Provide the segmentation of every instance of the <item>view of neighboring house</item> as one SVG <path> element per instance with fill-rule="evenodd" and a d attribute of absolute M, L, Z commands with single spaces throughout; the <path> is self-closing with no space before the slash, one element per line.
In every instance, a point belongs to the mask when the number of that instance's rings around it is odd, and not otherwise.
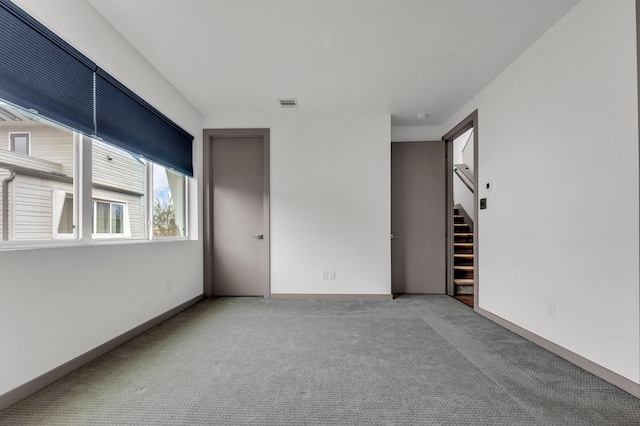
<path fill-rule="evenodd" d="M 48 123 L 3 104 L 0 108 L 0 191 L 0 226 L 4 240 L 40 240 L 70 238 L 75 236 L 74 180 L 77 176 L 74 170 L 76 141 L 82 136 L 69 130 Z M 92 151 L 92 192 L 93 208 L 92 225 L 94 237 L 145 237 L 145 164 L 142 159 L 126 152 L 94 140 Z"/>

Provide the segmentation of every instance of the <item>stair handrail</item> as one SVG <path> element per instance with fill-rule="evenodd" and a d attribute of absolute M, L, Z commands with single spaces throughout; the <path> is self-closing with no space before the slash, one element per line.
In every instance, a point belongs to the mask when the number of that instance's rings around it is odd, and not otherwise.
<path fill-rule="evenodd" d="M 455 164 L 454 167 L 454 172 L 458 177 L 473 194 L 474 192 L 474 186 L 473 182 L 474 180 L 468 165 L 464 164 Z"/>
<path fill-rule="evenodd" d="M 473 129 L 470 133 L 464 146 L 462 150 L 463 154 L 469 144 L 469 142 L 473 140 L 474 134 L 475 129 Z"/>

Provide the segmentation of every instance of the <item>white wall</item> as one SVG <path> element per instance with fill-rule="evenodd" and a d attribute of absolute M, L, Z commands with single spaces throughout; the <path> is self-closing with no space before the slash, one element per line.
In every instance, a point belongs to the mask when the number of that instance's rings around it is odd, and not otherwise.
<path fill-rule="evenodd" d="M 392 142 L 401 142 L 424 141 L 440 141 L 444 133 L 441 126 L 432 125 L 428 126 L 391 126 L 391 138 Z"/>
<path fill-rule="evenodd" d="M 479 167 L 480 197 L 488 198 L 488 209 L 481 211 L 479 219 L 479 303 L 480 307 L 625 377 L 636 383 L 640 382 L 639 254 L 638 143 L 635 7 L 633 0 L 583 0 L 444 126 L 448 131 L 477 107 L 479 115 Z M 494 191 L 482 190 L 482 183 L 495 180 Z M 555 303 L 555 319 L 547 315 L 547 306 Z"/>
<path fill-rule="evenodd" d="M 280 114 L 268 116 L 222 116 L 205 119 L 205 128 L 267 127 L 271 130 L 271 293 L 287 294 L 390 294 L 390 117 L 385 115 L 304 115 L 298 110 L 287 110 Z M 322 280 L 322 270 L 336 270 L 336 281 Z"/>
<path fill-rule="evenodd" d="M 202 293 L 202 253 L 201 240 L 178 242 L 96 246 L 0 252 L 0 390 L 0 395 L 60 365 Z M 108 25 L 83 0 L 63 0 L 52 2 L 33 0 L 19 0 L 19 4 L 196 137 L 196 159 L 201 158 L 202 117 L 187 101 L 156 72 Z M 191 208 L 194 236 L 198 235 L 198 209 Z M 195 184 L 192 201 L 202 200 Z M 201 161 L 196 161 L 196 177 L 201 175 Z M 167 283 L 171 284 L 169 293 Z"/>

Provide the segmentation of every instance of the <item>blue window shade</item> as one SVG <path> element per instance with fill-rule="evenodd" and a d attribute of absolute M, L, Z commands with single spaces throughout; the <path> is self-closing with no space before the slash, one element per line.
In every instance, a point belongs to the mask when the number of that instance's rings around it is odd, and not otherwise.
<path fill-rule="evenodd" d="M 117 146 L 189 176 L 193 176 L 192 155 L 192 136 L 104 71 L 98 68 L 96 80 L 96 110 L 97 136 L 106 142 Z"/>
<path fill-rule="evenodd" d="M 39 114 L 59 123 L 87 134 L 94 134 L 93 107 L 93 74 L 95 67 L 93 63 L 12 3 L 2 0 L 0 6 L 0 98 L 28 110 L 35 110 Z"/>
<path fill-rule="evenodd" d="M 0 98 L 25 109 L 35 111 L 42 116 L 90 136 L 94 136 L 186 175 L 193 176 L 192 153 L 193 137 L 149 104 L 105 72 L 99 69 L 96 64 L 8 0 L 0 0 Z"/>

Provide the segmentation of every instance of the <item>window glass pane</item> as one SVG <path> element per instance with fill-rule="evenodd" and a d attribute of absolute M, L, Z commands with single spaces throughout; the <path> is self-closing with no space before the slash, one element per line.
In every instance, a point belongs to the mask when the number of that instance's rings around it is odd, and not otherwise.
<path fill-rule="evenodd" d="M 58 227 L 58 234 L 72 234 L 74 230 L 73 221 L 74 217 L 73 212 L 73 196 L 66 196 L 63 203 L 62 210 Z"/>
<path fill-rule="evenodd" d="M 153 164 L 153 237 L 186 236 L 185 208 L 185 177 L 181 175 L 156 164 Z"/>
<path fill-rule="evenodd" d="M 96 233 L 101 234 L 110 234 L 110 204 L 102 202 L 96 202 L 95 214 L 96 218 L 95 222 L 96 224 Z"/>
<path fill-rule="evenodd" d="M 119 234 L 123 234 L 123 224 L 124 206 L 120 204 L 111 204 L 111 233 Z"/>
<path fill-rule="evenodd" d="M 18 153 L 25 155 L 29 155 L 29 134 L 10 134 L 11 144 L 11 151 Z"/>
<path fill-rule="evenodd" d="M 104 232 L 96 230 L 97 234 L 110 234 L 115 237 L 124 238 L 146 238 L 145 179 L 146 162 L 140 157 L 123 150 L 93 139 L 92 148 L 92 198 L 106 204 L 110 215 L 104 228 Z"/>
<path fill-rule="evenodd" d="M 60 237 L 60 233 L 67 234 L 65 238 L 74 237 L 74 193 L 74 153 L 77 136 L 74 132 L 14 107 L 0 100 L 0 181 L 6 181 L 6 192 L 0 187 L 0 240 L 49 240 Z M 68 194 L 70 199 L 66 200 Z"/>

